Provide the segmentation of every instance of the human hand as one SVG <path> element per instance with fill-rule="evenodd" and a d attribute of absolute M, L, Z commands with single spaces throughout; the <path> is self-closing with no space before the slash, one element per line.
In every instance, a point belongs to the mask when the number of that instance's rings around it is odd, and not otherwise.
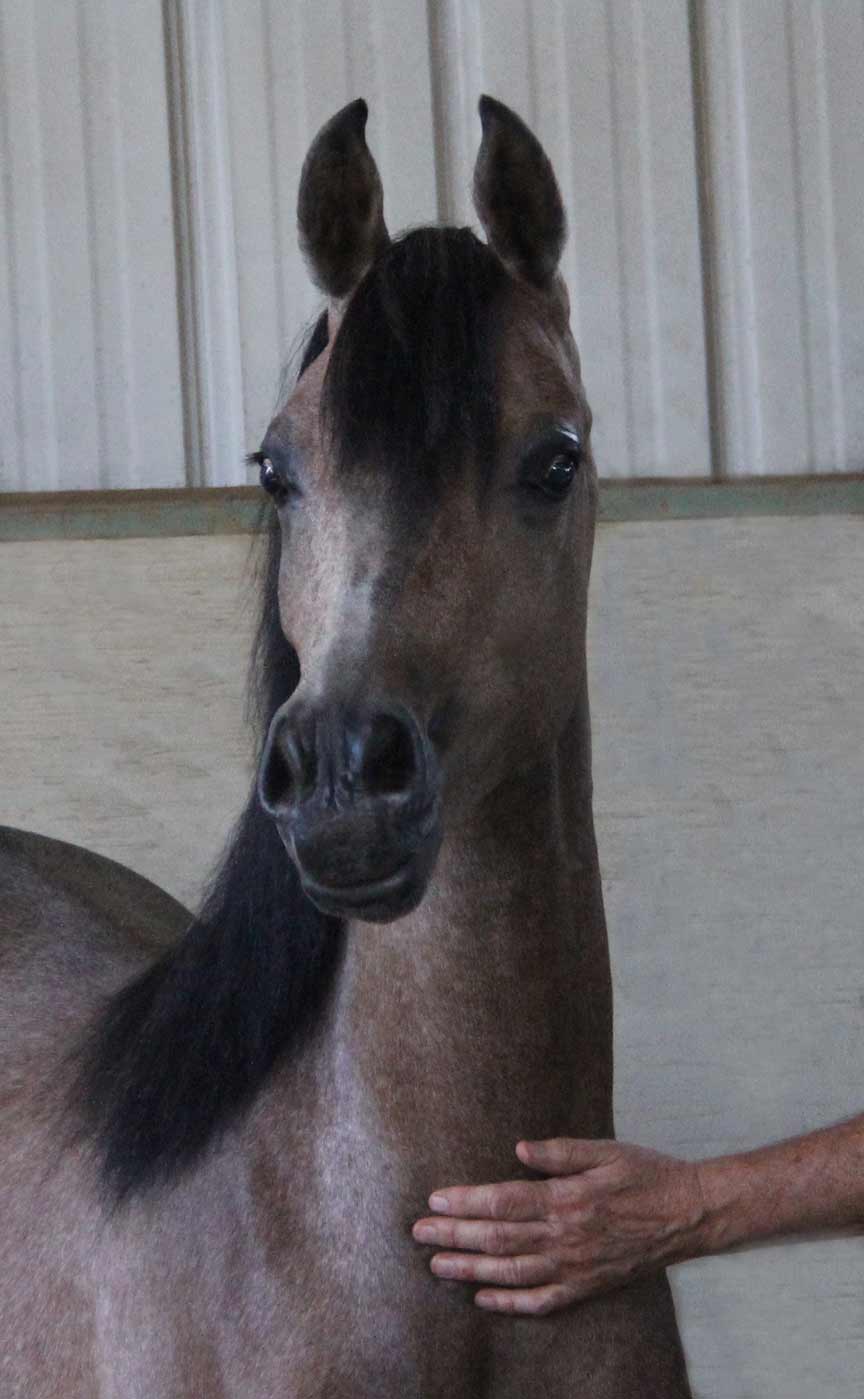
<path fill-rule="evenodd" d="M 437 1277 L 498 1285 L 475 1293 L 475 1304 L 499 1311 L 541 1315 L 623 1284 L 639 1275 L 701 1253 L 700 1227 L 706 1214 L 697 1164 L 617 1141 L 558 1138 L 535 1142 L 519 1142 L 515 1151 L 521 1162 L 551 1179 L 449 1187 L 428 1197 L 436 1216 L 419 1219 L 412 1229 L 416 1241 L 472 1252 L 438 1252 L 429 1262 Z"/>

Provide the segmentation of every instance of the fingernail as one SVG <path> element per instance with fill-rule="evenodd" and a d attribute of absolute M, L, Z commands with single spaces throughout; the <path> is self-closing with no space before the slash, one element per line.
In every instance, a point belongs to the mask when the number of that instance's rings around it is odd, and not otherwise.
<path fill-rule="evenodd" d="M 441 1276 L 453 1276 L 456 1272 L 456 1265 L 451 1261 L 445 1259 L 433 1258 L 430 1264 L 432 1271 Z"/>
<path fill-rule="evenodd" d="M 432 1225 L 425 1224 L 421 1224 L 414 1227 L 413 1232 L 415 1239 L 422 1241 L 433 1241 L 435 1237 L 435 1230 Z"/>
<path fill-rule="evenodd" d="M 446 1211 L 448 1208 L 448 1201 L 444 1195 L 434 1194 L 430 1196 L 428 1201 L 430 1208 L 436 1211 Z"/>

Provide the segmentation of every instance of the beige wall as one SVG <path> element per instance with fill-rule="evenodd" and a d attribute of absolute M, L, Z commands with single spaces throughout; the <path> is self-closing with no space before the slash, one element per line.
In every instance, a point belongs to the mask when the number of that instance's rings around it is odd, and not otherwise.
<path fill-rule="evenodd" d="M 864 1109 L 864 877 L 864 642 L 862 525 L 852 517 L 621 524 L 602 528 L 598 538 L 590 633 L 598 824 L 616 982 L 618 1135 L 691 1156 L 740 1149 Z M 240 584 L 250 542 L 238 537 L 3 545 L 0 549 L 0 648 L 3 694 L 2 819 L 93 847 L 126 862 L 191 903 L 246 793 L 248 745 L 240 717 L 249 622 Z M 859 1399 L 864 1365 L 862 1239 L 844 1238 L 767 1246 L 679 1267 L 673 1275 L 696 1392 L 702 1399 Z"/>

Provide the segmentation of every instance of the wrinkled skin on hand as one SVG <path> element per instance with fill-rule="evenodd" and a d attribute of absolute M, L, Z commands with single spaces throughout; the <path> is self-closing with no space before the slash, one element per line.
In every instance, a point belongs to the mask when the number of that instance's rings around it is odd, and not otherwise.
<path fill-rule="evenodd" d="M 475 1304 L 504 1312 L 542 1315 L 619 1286 L 640 1275 L 699 1254 L 702 1249 L 701 1229 L 707 1215 L 697 1164 L 614 1140 L 580 1140 L 560 1138 L 541 1142 L 520 1142 L 515 1149 L 520 1160 L 549 1179 L 447 1187 L 428 1197 L 435 1215 L 418 1220 L 413 1229 L 414 1239 L 446 1251 L 434 1253 L 429 1266 L 437 1276 L 489 1285 L 475 1295 Z"/>

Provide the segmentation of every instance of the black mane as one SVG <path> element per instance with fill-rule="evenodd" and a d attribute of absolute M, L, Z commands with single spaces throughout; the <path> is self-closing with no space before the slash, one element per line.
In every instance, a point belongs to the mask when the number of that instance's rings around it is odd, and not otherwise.
<path fill-rule="evenodd" d="M 150 1187 L 174 1180 L 240 1119 L 280 1058 L 298 1047 L 319 1021 L 344 946 L 344 924 L 320 913 L 306 897 L 273 822 L 262 812 L 254 788 L 199 912 L 181 941 L 109 1000 L 74 1053 L 73 1121 L 93 1148 L 106 1201 L 115 1206 Z M 483 460 L 494 435 L 494 310 L 497 292 L 507 275 L 492 253 L 466 229 L 418 229 L 391 244 L 367 273 L 348 305 L 325 377 L 323 408 L 343 465 L 372 457 L 402 470 L 416 465 L 415 480 L 434 483 L 469 444 Z M 272 523 L 261 581 L 262 606 L 250 674 L 250 708 L 261 746 L 273 713 L 297 687 L 298 657 L 282 633 L 276 597 L 281 535 Z M 321 315 L 306 345 L 300 374 L 327 345 L 327 313 Z"/>

